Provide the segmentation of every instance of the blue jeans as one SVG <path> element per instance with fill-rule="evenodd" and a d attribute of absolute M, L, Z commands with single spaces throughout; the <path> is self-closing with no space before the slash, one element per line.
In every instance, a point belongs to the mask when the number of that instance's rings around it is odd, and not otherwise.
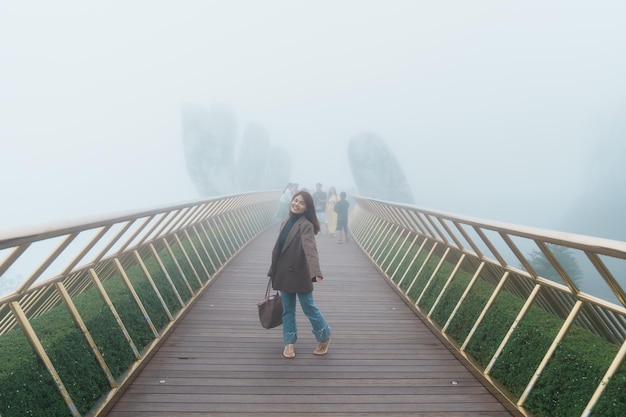
<path fill-rule="evenodd" d="M 315 304 L 312 292 L 302 293 L 292 293 L 281 290 L 281 296 L 283 307 L 283 312 L 282 316 L 283 324 L 283 338 L 285 344 L 294 344 L 297 339 L 296 312 L 296 296 L 297 296 L 303 311 L 309 320 L 312 326 L 312 332 L 319 343 L 331 337 L 331 330 L 319 309 Z"/>

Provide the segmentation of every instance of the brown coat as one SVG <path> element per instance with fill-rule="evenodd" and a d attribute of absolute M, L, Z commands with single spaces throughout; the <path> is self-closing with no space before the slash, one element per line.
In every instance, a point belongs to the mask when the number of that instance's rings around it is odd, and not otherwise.
<path fill-rule="evenodd" d="M 272 289 L 296 293 L 304 293 L 313 291 L 312 277 L 322 276 L 319 264 L 319 259 L 313 226 L 309 220 L 302 216 L 293 226 L 287 237 L 281 253 L 279 253 L 279 238 L 277 238 L 272 254 L 272 261 L 268 274 L 272 279 Z M 280 228 L 281 232 L 287 222 L 283 222 Z"/>

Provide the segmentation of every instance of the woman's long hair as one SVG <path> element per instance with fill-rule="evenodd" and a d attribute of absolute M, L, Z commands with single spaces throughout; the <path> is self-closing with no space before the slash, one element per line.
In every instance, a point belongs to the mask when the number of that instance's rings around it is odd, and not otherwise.
<path fill-rule="evenodd" d="M 297 196 L 301 196 L 305 203 L 306 207 L 304 212 L 304 216 L 311 222 L 314 228 L 314 234 L 317 234 L 320 230 L 320 226 L 319 221 L 316 214 L 314 200 L 310 193 L 306 191 L 300 191 L 293 195 L 292 202 Z"/>

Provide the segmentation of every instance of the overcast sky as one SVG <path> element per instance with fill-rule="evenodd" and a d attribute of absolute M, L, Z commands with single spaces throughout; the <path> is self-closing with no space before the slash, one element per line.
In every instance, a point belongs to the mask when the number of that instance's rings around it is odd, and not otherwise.
<path fill-rule="evenodd" d="M 181 104 L 190 101 L 207 107 L 216 102 L 225 103 L 237 114 L 240 136 L 249 121 L 264 125 L 273 144 L 285 145 L 292 157 L 292 180 L 311 188 L 317 181 L 347 189 L 353 185 L 346 154 L 349 140 L 361 132 L 373 132 L 385 139 L 403 166 L 418 205 L 461 214 L 550 228 L 555 227 L 563 210 L 580 196 L 591 154 L 603 158 L 596 150 L 606 134 L 624 118 L 626 87 L 626 1 L 556 1 L 345 1 L 240 0 L 216 1 L 45 1 L 1 0 L 0 11 L 0 230 L 192 200 L 198 197 L 186 171 L 182 149 L 180 118 Z"/>

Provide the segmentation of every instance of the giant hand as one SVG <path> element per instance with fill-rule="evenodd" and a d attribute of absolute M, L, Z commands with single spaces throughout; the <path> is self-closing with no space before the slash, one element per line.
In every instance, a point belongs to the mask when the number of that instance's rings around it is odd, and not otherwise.
<path fill-rule="evenodd" d="M 414 203 L 413 195 L 400 164 L 382 138 L 372 133 L 361 133 L 351 139 L 348 148 L 348 156 L 353 178 L 360 194 L 364 196 L 388 201 L 412 204 Z"/>

